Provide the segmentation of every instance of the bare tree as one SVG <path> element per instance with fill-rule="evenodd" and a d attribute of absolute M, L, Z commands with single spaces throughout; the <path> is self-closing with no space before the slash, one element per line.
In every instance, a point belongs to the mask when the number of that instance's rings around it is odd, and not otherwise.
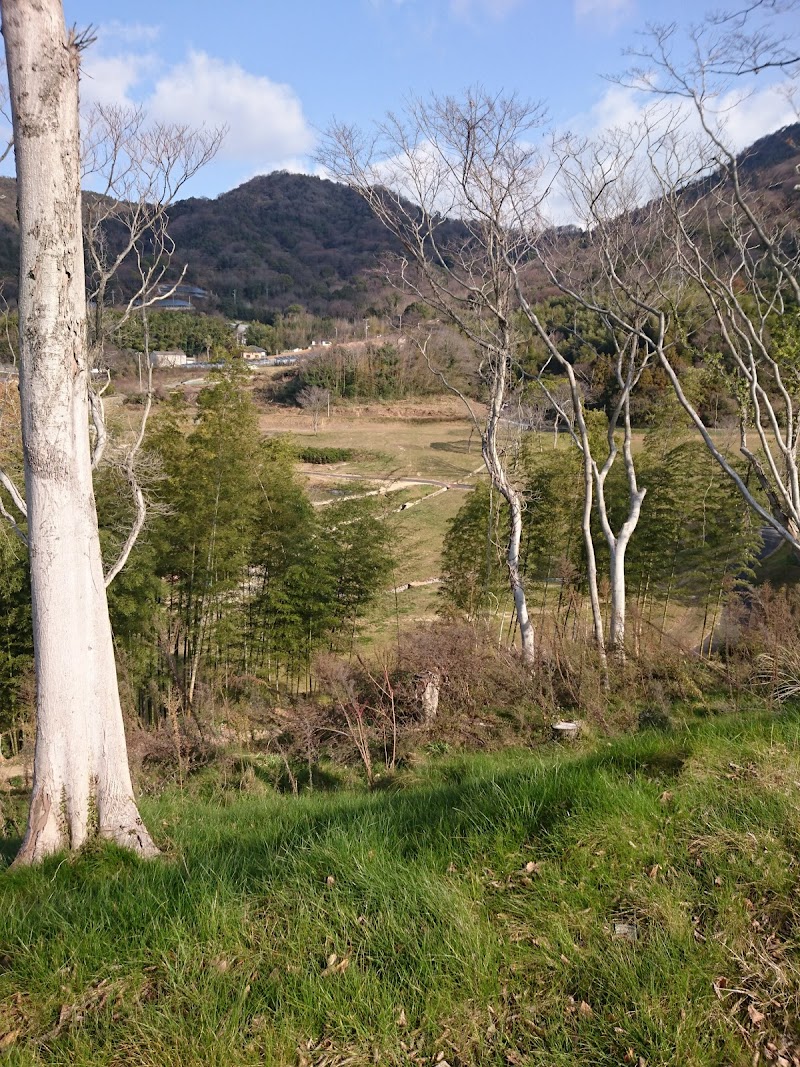
<path fill-rule="evenodd" d="M 1 8 L 14 130 L 21 243 L 20 295 L 20 382 L 35 656 L 37 730 L 32 797 L 27 829 L 17 862 L 34 862 L 63 847 L 79 848 L 93 832 L 146 856 L 158 851 L 139 817 L 130 777 L 106 597 L 93 488 L 89 432 L 89 362 L 82 236 L 78 91 L 80 52 L 85 40 L 65 30 L 61 0 L 2 0 Z"/>
<path fill-rule="evenodd" d="M 307 386 L 298 393 L 296 398 L 298 405 L 311 414 L 312 428 L 315 435 L 318 431 L 320 420 L 325 412 L 330 413 L 330 390 L 317 386 Z"/>
<path fill-rule="evenodd" d="M 731 123 L 752 85 L 742 84 L 741 77 L 769 69 L 783 72 L 787 97 L 800 70 L 795 19 L 797 0 L 762 2 L 710 18 L 690 30 L 688 58 L 681 60 L 676 26 L 653 27 L 627 80 L 651 93 L 653 101 L 640 122 L 611 138 L 616 144 L 611 164 L 605 167 L 603 193 L 591 202 L 588 223 L 607 293 L 592 295 L 597 305 L 659 360 L 682 406 L 716 460 L 760 518 L 800 553 L 800 471 L 798 467 L 800 376 L 795 352 L 800 341 L 800 228 L 797 215 L 797 186 L 765 190 L 744 155 L 738 154 L 730 134 Z M 686 367 L 676 353 L 690 342 L 687 320 L 690 312 L 708 340 L 701 357 L 723 382 L 739 415 L 738 449 L 745 471 L 707 425 L 687 383 Z M 618 183 L 628 190 L 626 204 L 607 192 Z"/>
<path fill-rule="evenodd" d="M 535 654 L 534 629 L 529 614 L 520 562 L 520 546 L 525 500 L 504 451 L 501 432 L 508 397 L 523 384 L 517 361 L 518 336 L 514 319 L 517 308 L 514 269 L 529 253 L 529 241 L 546 188 L 541 163 L 532 139 L 544 124 L 543 108 L 511 96 L 493 95 L 477 86 L 462 101 L 449 97 L 411 100 L 401 115 L 389 115 L 369 137 L 349 126 L 333 124 L 319 158 L 333 176 L 356 190 L 399 243 L 400 252 L 387 266 L 387 279 L 408 297 L 425 302 L 445 322 L 456 328 L 473 345 L 475 373 L 486 391 L 487 409 L 484 416 L 439 366 L 428 362 L 442 384 L 462 400 L 480 437 L 483 459 L 493 487 L 508 502 L 510 519 L 505 556 L 525 661 L 532 664 Z M 420 342 L 421 351 L 429 358 L 429 338 Z"/>
<path fill-rule="evenodd" d="M 551 282 L 578 307 L 590 313 L 608 337 L 611 346 L 614 387 L 603 444 L 593 440 L 587 422 L 583 390 L 570 360 L 563 354 L 557 337 L 527 298 L 519 271 L 516 278 L 519 303 L 548 355 L 543 372 L 553 363 L 566 375 L 570 400 L 569 411 L 540 374 L 539 383 L 558 410 L 584 461 L 584 504 L 582 524 L 596 643 L 604 659 L 604 646 L 591 518 L 593 502 L 608 549 L 611 602 L 608 643 L 617 659 L 625 659 L 626 598 L 626 551 L 638 524 L 647 489 L 639 484 L 633 448 L 631 398 L 645 370 L 655 359 L 659 333 L 642 303 L 650 278 L 635 275 L 635 249 L 652 230 L 642 223 L 631 226 L 630 201 L 637 196 L 639 176 L 631 166 L 627 171 L 620 167 L 620 153 L 612 138 L 598 143 L 582 143 L 568 137 L 559 144 L 559 174 L 576 218 L 586 227 L 580 239 L 549 233 L 536 242 L 536 258 Z M 627 513 L 615 531 L 612 525 L 607 498 L 607 478 L 620 457 L 624 468 L 628 492 Z M 623 292 L 612 287 L 614 272 L 622 268 L 629 287 Z M 581 341 L 580 330 L 576 325 L 575 334 Z"/>
<path fill-rule="evenodd" d="M 84 196 L 83 221 L 85 253 L 89 269 L 88 299 L 91 316 L 89 336 L 91 369 L 104 370 L 106 345 L 134 313 L 143 315 L 145 346 L 148 351 L 147 311 L 174 294 L 185 275 L 186 265 L 169 281 L 175 247 L 169 233 L 169 208 L 182 188 L 218 151 L 225 129 L 204 130 L 177 124 L 151 121 L 141 107 L 95 105 L 86 116 L 82 141 L 84 179 L 98 188 Z M 120 461 L 134 504 L 134 521 L 115 561 L 108 568 L 105 579 L 108 586 L 124 567 L 146 520 L 147 506 L 137 467 L 152 405 L 152 370 L 146 350 L 146 389 L 139 429 Z M 109 439 L 102 396 L 109 379 L 98 389 L 90 378 L 90 407 L 94 432 L 92 462 L 94 469 L 101 463 Z M 113 318 L 107 314 L 109 291 L 112 285 L 122 294 L 124 289 L 120 273 L 124 266 L 129 272 L 128 292 L 115 302 L 118 309 Z"/>
<path fill-rule="evenodd" d="M 169 233 L 169 209 L 186 183 L 215 156 L 226 131 L 222 128 L 208 129 L 151 120 L 141 107 L 95 105 L 86 116 L 82 141 L 84 182 L 95 186 L 95 191 L 84 195 L 84 235 L 89 278 L 88 297 L 92 313 L 90 340 L 97 356 L 110 337 L 140 307 L 155 307 L 173 293 L 185 275 L 186 266 L 170 281 L 174 244 Z M 120 269 L 133 260 L 136 264 L 126 296 L 114 302 L 121 310 L 113 324 L 105 321 L 111 283 L 123 293 Z"/>

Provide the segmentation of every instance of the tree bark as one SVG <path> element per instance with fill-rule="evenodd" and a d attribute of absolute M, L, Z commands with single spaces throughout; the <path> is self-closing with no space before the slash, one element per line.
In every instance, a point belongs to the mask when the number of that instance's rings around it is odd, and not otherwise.
<path fill-rule="evenodd" d="M 139 816 L 131 784 L 107 604 L 91 472 L 88 393 L 89 381 L 81 211 L 78 100 L 80 42 L 66 33 L 61 0 L 1 0 L 2 17 L 14 131 L 21 245 L 19 306 L 21 351 L 20 382 L 34 633 L 37 729 L 32 797 L 27 830 L 16 863 L 34 862 L 62 848 L 78 848 L 94 833 L 148 856 L 157 851 Z"/>
<path fill-rule="evenodd" d="M 536 652 L 534 628 L 529 615 L 523 577 L 520 565 L 520 551 L 523 522 L 523 503 L 521 495 L 509 479 L 498 447 L 497 434 L 502 414 L 506 392 L 507 352 L 511 347 L 507 343 L 496 357 L 496 368 L 492 381 L 486 427 L 482 437 L 482 456 L 492 484 L 501 494 L 509 505 L 510 519 L 508 539 L 506 545 L 506 565 L 520 631 L 521 650 L 523 662 L 530 667 L 534 665 Z"/>

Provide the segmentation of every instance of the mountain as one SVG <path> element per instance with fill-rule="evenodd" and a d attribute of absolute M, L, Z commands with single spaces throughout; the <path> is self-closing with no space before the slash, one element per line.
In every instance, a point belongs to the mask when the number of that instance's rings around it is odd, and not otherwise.
<path fill-rule="evenodd" d="M 178 202 L 172 207 L 170 231 L 176 244 L 175 267 L 187 265 L 186 282 L 209 291 L 210 296 L 198 306 L 238 317 L 268 320 L 295 303 L 314 313 L 350 317 L 361 315 L 379 296 L 382 286 L 375 269 L 382 254 L 396 249 L 395 242 L 356 193 L 340 184 L 313 176 L 277 172 L 255 178 L 213 199 L 192 198 Z M 800 124 L 795 124 L 759 139 L 739 156 L 741 175 L 761 188 L 777 215 L 796 213 L 800 158 Z M 14 180 L 0 178 L 0 279 L 6 278 L 2 292 L 11 303 L 16 297 L 19 246 Z M 710 179 L 705 178 L 686 190 L 689 195 L 701 197 Z"/>
<path fill-rule="evenodd" d="M 171 212 L 170 231 L 177 246 L 176 260 L 188 262 L 187 281 L 214 292 L 217 304 L 229 314 L 263 319 L 268 311 L 281 310 L 297 302 L 314 313 L 351 316 L 362 312 L 369 302 L 369 276 L 383 254 L 397 246 L 358 195 L 345 186 L 316 177 L 278 172 L 256 178 L 212 200 L 190 199 L 177 203 Z"/>
<path fill-rule="evenodd" d="M 397 245 L 357 194 L 341 184 L 311 176 L 277 172 L 253 179 L 213 199 L 192 198 L 174 203 L 170 213 L 170 233 L 176 245 L 174 275 L 187 264 L 186 282 L 209 291 L 209 299 L 197 305 L 239 317 L 268 319 L 276 312 L 298 303 L 313 313 L 352 317 L 363 313 L 381 287 L 378 277 L 371 277 L 382 255 Z M 0 178 L 0 278 L 6 299 L 13 304 L 17 294 L 19 236 L 16 215 L 16 182 L 12 179 Z M 124 291 L 134 285 L 133 275 L 123 269 L 118 280 Z"/>

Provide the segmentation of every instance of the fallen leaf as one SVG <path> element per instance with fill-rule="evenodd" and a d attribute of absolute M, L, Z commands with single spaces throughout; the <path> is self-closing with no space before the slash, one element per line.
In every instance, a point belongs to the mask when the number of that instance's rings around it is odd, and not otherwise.
<path fill-rule="evenodd" d="M 405 1027 L 407 1025 L 407 1021 L 404 1009 L 401 1009 L 400 1013 L 396 1021 L 396 1024 L 401 1027 Z"/>
<path fill-rule="evenodd" d="M 762 1023 L 765 1018 L 764 1013 L 759 1011 L 752 1003 L 748 1005 L 748 1014 L 753 1025 L 758 1026 Z"/>
<path fill-rule="evenodd" d="M 648 875 L 651 880 L 656 880 L 660 869 L 660 864 L 655 864 L 649 869 Z"/>
<path fill-rule="evenodd" d="M 16 1041 L 20 1034 L 21 1030 L 17 1029 L 8 1032 L 2 1036 L 0 1036 L 0 1050 L 4 1050 L 10 1048 Z"/>
<path fill-rule="evenodd" d="M 329 886 L 333 886 L 335 883 L 335 877 L 332 875 L 328 875 L 326 879 L 326 884 Z"/>
<path fill-rule="evenodd" d="M 579 1008 L 579 1013 L 585 1017 L 591 1017 L 593 1014 L 593 1010 L 589 1004 L 585 1001 L 581 1001 Z"/>
<path fill-rule="evenodd" d="M 659 801 L 662 805 L 666 805 L 668 803 L 673 799 L 674 795 L 671 791 L 666 790 L 659 796 Z"/>
<path fill-rule="evenodd" d="M 327 965 L 322 972 L 322 976 L 325 977 L 335 974 L 341 974 L 349 968 L 350 959 L 346 957 L 336 962 L 337 958 L 335 954 L 332 954 Z"/>

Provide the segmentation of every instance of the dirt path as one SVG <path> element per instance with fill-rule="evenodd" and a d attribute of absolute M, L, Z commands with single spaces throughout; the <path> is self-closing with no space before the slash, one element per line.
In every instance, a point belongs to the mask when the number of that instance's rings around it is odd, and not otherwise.
<path fill-rule="evenodd" d="M 22 755 L 6 759 L 0 756 L 0 790 L 7 790 L 11 788 L 11 783 L 12 779 L 21 777 L 26 778 L 26 758 Z"/>

